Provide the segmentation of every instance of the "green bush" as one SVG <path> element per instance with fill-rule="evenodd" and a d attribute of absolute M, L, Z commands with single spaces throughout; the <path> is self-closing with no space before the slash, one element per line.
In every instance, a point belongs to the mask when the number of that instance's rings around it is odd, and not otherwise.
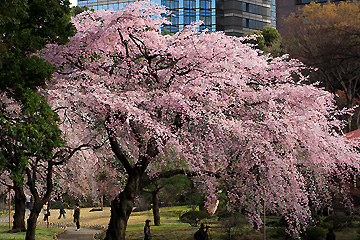
<path fill-rule="evenodd" d="M 353 219 L 352 216 L 333 215 L 326 217 L 324 220 L 325 223 L 330 223 L 332 226 L 334 230 L 341 230 L 346 227 L 350 227 L 352 223 Z"/>
<path fill-rule="evenodd" d="M 226 239 L 232 239 L 236 236 L 238 236 L 246 234 L 250 231 L 245 228 L 245 227 L 249 225 L 249 222 L 248 217 L 240 213 L 234 212 L 223 212 L 217 215 L 219 224 L 223 227 L 226 232 Z"/>
<path fill-rule="evenodd" d="M 285 227 L 272 227 L 268 229 L 267 230 L 268 235 L 272 238 L 279 239 L 285 239 L 286 234 L 285 233 Z"/>
<path fill-rule="evenodd" d="M 282 218 L 275 216 L 270 216 L 268 217 L 267 215 L 266 220 L 266 226 L 269 227 L 281 227 L 285 225 L 282 222 L 280 225 L 280 219 Z"/>
<path fill-rule="evenodd" d="M 325 236 L 327 231 L 324 229 L 320 227 L 315 227 L 309 226 L 311 227 L 307 227 L 306 232 L 302 233 L 301 235 L 301 239 L 306 240 L 321 240 L 325 239 Z"/>
<path fill-rule="evenodd" d="M 311 212 L 312 218 L 314 222 L 311 224 L 316 226 L 321 222 L 321 218 L 320 216 L 316 211 L 312 210 Z"/>
<path fill-rule="evenodd" d="M 202 211 L 189 211 L 181 216 L 180 221 L 181 219 L 181 222 L 189 223 L 191 226 L 196 227 L 199 225 L 197 224 L 201 222 L 201 220 L 211 217 L 210 216 L 208 213 Z"/>

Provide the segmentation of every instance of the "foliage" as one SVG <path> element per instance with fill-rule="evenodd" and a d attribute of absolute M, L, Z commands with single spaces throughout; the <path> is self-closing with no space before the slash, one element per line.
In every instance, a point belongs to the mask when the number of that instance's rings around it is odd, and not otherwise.
<path fill-rule="evenodd" d="M 85 11 L 88 11 L 89 9 L 89 7 L 85 5 L 86 6 L 75 6 L 71 8 L 70 14 L 73 18 L 74 17 L 79 14 Z"/>
<path fill-rule="evenodd" d="M 276 29 L 272 27 L 267 26 L 263 28 L 262 32 L 263 38 L 264 36 L 265 43 L 267 50 L 266 52 L 271 54 L 271 56 L 276 57 L 282 56 L 284 53 L 284 51 L 281 46 L 282 38 L 280 34 Z"/>
<path fill-rule="evenodd" d="M 164 203 L 164 204 L 169 206 L 174 205 L 193 205 L 197 206 L 202 203 L 201 195 L 194 185 L 189 177 L 182 175 L 177 175 L 172 177 L 164 179 L 160 179 L 158 182 L 159 185 L 163 187 L 159 192 L 159 201 Z"/>
<path fill-rule="evenodd" d="M 47 161 L 52 158 L 52 150 L 63 144 L 57 124 L 58 117 L 49 107 L 45 98 L 40 95 L 37 88 L 46 86 L 46 81 L 51 79 L 55 69 L 52 65 L 41 57 L 33 54 L 49 43 L 64 44 L 68 42 L 68 37 L 75 33 L 74 27 L 69 21 L 69 2 L 56 0 L 46 1 L 42 0 L 28 1 L 21 0 L 11 1 L 4 0 L 0 12 L 0 32 L 1 36 L 0 59 L 0 68 L 1 138 L 2 146 L 0 156 L 4 169 L 11 172 L 13 181 L 22 182 L 24 171 L 30 158 L 35 158 Z"/>
<path fill-rule="evenodd" d="M 61 132 L 57 127 L 58 116 L 52 111 L 45 98 L 32 90 L 28 90 L 21 93 L 29 100 L 17 109 L 10 105 L 4 104 L 0 116 L 0 136 L 1 152 L 0 150 L 1 169 L 9 171 L 11 179 L 19 183 L 24 182 L 24 171 L 27 167 L 29 162 L 29 158 L 36 159 L 40 159 L 44 161 L 48 161 L 52 159 L 52 150 L 63 145 L 63 141 L 60 136 Z M 3 95 L 3 103 L 10 100 Z M 36 163 L 32 162 L 31 165 Z"/>
<path fill-rule="evenodd" d="M 113 198 L 114 199 L 118 192 L 123 189 L 125 176 L 121 175 L 121 170 L 114 161 L 99 162 L 96 164 L 95 173 L 95 177 L 97 193 L 96 195 L 98 198 L 93 200 L 97 201 L 96 202 L 100 201 L 100 198 L 103 198 L 103 201 L 107 199 L 109 204 Z"/>
<path fill-rule="evenodd" d="M 46 240 L 53 239 L 55 233 L 58 234 L 62 233 L 63 231 L 63 229 L 56 228 L 50 227 L 52 228 L 42 227 L 37 227 L 36 239 L 39 240 Z M 14 233 L 5 233 L 5 231 L 9 230 L 8 228 L 8 224 L 0 224 L 0 239 L 3 240 L 24 240 L 25 238 L 25 234 L 24 232 Z"/>
<path fill-rule="evenodd" d="M 54 107 L 67 107 L 66 119 L 72 119 L 73 126 L 69 126 L 68 132 L 101 140 L 103 155 L 114 156 L 127 174 L 125 189 L 112 202 L 113 211 L 108 232 L 124 239 L 126 222 L 133 208 L 133 200 L 142 187 L 152 181 L 160 178 L 177 174 L 185 174 L 197 177 L 197 183 L 205 194 L 208 207 L 217 200 L 217 191 L 222 190 L 227 195 L 229 208 L 243 210 L 255 226 L 262 226 L 263 204 L 266 200 L 267 209 L 284 217 L 295 234 L 311 222 L 311 209 L 331 205 L 333 197 L 341 197 L 346 191 L 351 174 L 357 171 L 359 154 L 339 136 L 343 126 L 333 115 L 337 113 L 332 94 L 314 86 L 303 84 L 304 77 L 300 74 L 305 67 L 296 60 L 289 59 L 285 56 L 276 59 L 262 54 L 241 42 L 245 39 L 231 37 L 219 32 L 198 32 L 196 23 L 173 35 L 161 35 L 161 24 L 168 23 L 164 17 L 166 9 L 149 2 L 135 2 L 116 12 L 106 11 L 83 12 L 72 19 L 78 31 L 66 46 L 51 45 L 43 52 L 46 59 L 60 67 L 48 91 L 48 99 Z M 123 222 L 121 232 L 115 232 L 117 221 Z M 89 161 L 97 156 L 88 154 Z"/>
<path fill-rule="evenodd" d="M 314 227 L 311 226 L 307 227 L 306 231 L 301 234 L 301 239 L 308 240 L 320 240 L 324 239 L 327 231 L 325 229 L 318 227 Z"/>
<path fill-rule="evenodd" d="M 210 217 L 211 216 L 207 213 L 203 211 L 196 211 L 192 210 L 188 212 L 187 212 L 181 216 L 180 220 L 185 223 L 189 223 L 192 227 L 197 227 L 200 222 L 205 219 Z"/>
<path fill-rule="evenodd" d="M 40 57 L 33 54 L 45 47 L 46 44 L 51 43 L 65 44 L 69 41 L 68 37 L 73 35 L 75 30 L 73 25 L 69 21 L 69 1 L 59 0 L 36 0 L 32 1 L 22 0 L 3 0 L 0 12 L 0 32 L 1 36 L 0 51 L 0 89 L 5 90 L 13 89 L 15 95 L 25 101 L 26 99 L 21 97 L 24 89 L 29 88 L 34 90 L 38 87 L 45 87 L 46 83 L 45 81 L 51 79 L 54 69 L 51 64 L 45 61 Z"/>
<path fill-rule="evenodd" d="M 348 227 L 352 227 L 353 222 L 358 221 L 359 221 L 359 216 L 349 216 L 335 215 L 331 215 L 327 217 L 324 220 L 325 223 L 329 223 L 331 227 L 333 227 L 334 230 L 341 230 L 344 228 Z"/>
<path fill-rule="evenodd" d="M 253 36 L 254 38 L 243 41 L 245 43 L 247 43 L 255 45 L 255 48 L 260 50 L 266 53 L 270 53 L 273 57 L 278 57 L 284 54 L 284 53 L 281 48 L 281 36 L 277 30 L 275 28 L 267 26 L 268 27 L 264 27 L 262 31 L 257 30 L 252 33 L 247 34 L 244 36 Z"/>
<path fill-rule="evenodd" d="M 0 17 L 0 106 L 1 110 L 0 119 L 0 156 L 1 164 L 0 168 L 1 178 L 10 177 L 15 194 L 15 212 L 13 225 L 15 230 L 25 231 L 24 219 L 25 207 L 25 194 L 23 188 L 25 181 L 35 200 L 34 208 L 29 218 L 26 239 L 35 239 L 36 219 L 42 206 L 50 197 L 52 189 L 52 173 L 54 165 L 60 165 L 65 159 L 65 152 L 54 155 L 54 151 L 64 145 L 61 136 L 61 132 L 57 126 L 59 118 L 52 110 L 44 96 L 40 94 L 41 89 L 46 87 L 46 83 L 51 80 L 56 68 L 37 53 L 48 44 L 52 43 L 61 45 L 69 42 L 69 37 L 75 35 L 75 29 L 70 20 L 69 0 L 17 0 L 13 1 L 5 0 L 1 2 Z"/>
<path fill-rule="evenodd" d="M 312 3 L 303 7 L 298 14 L 289 16 L 286 20 L 286 33 L 283 37 L 283 44 L 286 50 L 292 57 L 297 58 L 308 65 L 318 69 L 318 73 L 313 73 L 313 81 L 320 81 L 327 90 L 334 92 L 337 90 L 341 90 L 345 92 L 346 100 L 346 107 L 350 108 L 354 107 L 354 97 L 360 98 L 360 84 L 358 80 L 360 68 L 360 35 L 358 34 L 360 30 L 360 18 L 358 17 L 360 12 L 360 2 L 356 0 L 354 1 L 342 1 L 338 3 L 329 2 L 322 4 Z M 348 131 L 359 128 L 360 113 L 357 118 L 357 125 L 351 127 L 351 115 L 347 118 L 349 125 Z"/>
<path fill-rule="evenodd" d="M 252 36 L 254 37 L 248 40 L 243 41 L 243 43 L 251 44 L 254 45 L 255 48 L 260 50 L 264 52 L 267 52 L 267 47 L 265 43 L 265 39 L 261 32 L 257 30 L 254 31 L 254 32 L 246 34 L 245 36 Z"/>
<path fill-rule="evenodd" d="M 225 212 L 218 214 L 218 221 L 221 226 L 224 227 L 227 233 L 227 239 L 232 239 L 233 236 L 240 235 L 244 235 L 242 234 L 247 233 L 250 231 L 244 231 L 244 226 L 249 226 L 249 222 L 247 217 L 246 216 L 239 213 L 233 212 Z"/>

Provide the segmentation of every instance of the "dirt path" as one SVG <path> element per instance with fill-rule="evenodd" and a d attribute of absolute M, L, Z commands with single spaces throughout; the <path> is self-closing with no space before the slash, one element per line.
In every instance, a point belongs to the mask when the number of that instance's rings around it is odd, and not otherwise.
<path fill-rule="evenodd" d="M 80 230 L 78 231 L 74 231 L 77 229 L 74 227 L 67 227 L 67 231 L 64 233 L 58 236 L 58 240 L 93 240 L 93 235 L 98 232 L 99 232 L 99 230 L 87 228 L 80 228 Z"/>

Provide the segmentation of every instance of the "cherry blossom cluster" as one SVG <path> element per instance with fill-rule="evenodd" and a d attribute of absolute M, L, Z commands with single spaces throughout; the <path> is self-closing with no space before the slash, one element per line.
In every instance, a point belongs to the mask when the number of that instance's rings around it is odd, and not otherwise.
<path fill-rule="evenodd" d="M 165 17 L 169 12 L 163 7 L 146 1 L 130 4 L 120 11 L 89 11 L 78 15 L 72 20 L 78 31 L 67 46 L 50 45 L 43 53 L 45 58 L 59 68 L 46 93 L 49 101 L 56 108 L 64 107 L 66 114 L 60 115 L 64 121 L 72 121 L 62 130 L 67 132 L 67 142 L 94 141 L 101 147 L 98 151 L 108 160 L 113 154 L 108 144 L 104 126 L 111 128 L 112 137 L 116 138 L 122 151 L 132 166 L 142 163 L 139 156 L 146 154 L 143 143 L 154 139 L 159 152 L 145 167 L 150 178 L 158 176 L 162 172 L 179 169 L 189 173 L 196 173 L 207 191 L 208 199 L 215 198 L 219 188 L 227 194 L 229 208 L 234 210 L 245 209 L 254 224 L 260 227 L 264 206 L 269 211 L 285 216 L 291 232 L 297 232 L 311 221 L 311 208 L 318 209 L 331 205 L 333 197 L 346 196 L 349 176 L 359 169 L 359 154 L 341 136 L 342 123 L 332 116 L 336 109 L 332 94 L 311 85 L 305 85 L 300 71 L 305 68 L 299 61 L 285 57 L 273 58 L 242 43 L 242 38 L 227 36 L 221 32 L 198 32 L 198 22 L 173 35 L 164 35 L 161 31 L 162 24 L 168 23 Z M 91 154 L 84 159 L 89 162 L 97 154 Z"/>

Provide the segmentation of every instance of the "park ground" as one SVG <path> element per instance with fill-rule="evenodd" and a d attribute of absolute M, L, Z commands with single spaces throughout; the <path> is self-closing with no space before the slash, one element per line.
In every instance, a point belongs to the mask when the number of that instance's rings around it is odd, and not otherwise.
<path fill-rule="evenodd" d="M 179 216 L 192 208 L 185 206 L 180 207 L 171 207 L 161 208 L 161 226 L 152 226 L 151 231 L 153 236 L 153 240 L 189 240 L 193 239 L 193 235 L 198 227 L 192 227 L 187 223 L 183 223 L 179 220 Z M 43 216 L 39 215 L 39 227 L 37 231 L 37 240 L 48 240 L 53 239 L 55 234 L 61 239 L 72 239 L 66 238 L 66 234 L 74 234 L 73 209 L 66 210 L 66 219 L 58 219 L 59 214 L 59 210 L 53 209 L 49 218 L 51 228 L 47 228 L 45 222 L 42 221 Z M 91 208 L 81 208 L 81 226 L 84 233 L 88 229 L 97 230 L 93 232 L 101 233 L 108 223 L 110 215 L 110 208 L 106 207 L 101 211 L 91 211 Z M 145 220 L 149 219 L 152 220 L 152 211 L 135 212 L 131 214 L 126 235 L 126 240 L 138 240 L 143 239 L 143 228 Z M 263 231 L 253 231 L 250 226 L 243 225 L 241 229 L 233 229 L 233 233 L 238 235 L 231 239 L 238 240 L 264 240 Z M 203 221 L 211 227 L 211 240 L 215 240 L 226 239 L 226 229 L 219 224 L 216 217 L 212 217 Z M 354 222 L 351 227 L 346 227 L 340 231 L 336 231 L 337 239 L 342 240 L 356 240 L 360 239 L 357 232 L 360 228 L 360 222 Z M 5 234 L 1 232 L 8 230 L 8 223 L 0 223 L 0 240 L 14 239 L 16 240 L 24 239 L 25 233 L 9 234 Z M 266 239 L 271 240 L 276 240 L 285 239 L 274 235 L 283 229 L 270 226 L 266 228 Z M 309 240 L 326 239 L 324 238 L 305 238 Z M 63 233 L 66 226 L 68 233 Z M 275 219 L 268 218 L 270 222 Z M 326 232 L 324 227 L 323 233 Z"/>

